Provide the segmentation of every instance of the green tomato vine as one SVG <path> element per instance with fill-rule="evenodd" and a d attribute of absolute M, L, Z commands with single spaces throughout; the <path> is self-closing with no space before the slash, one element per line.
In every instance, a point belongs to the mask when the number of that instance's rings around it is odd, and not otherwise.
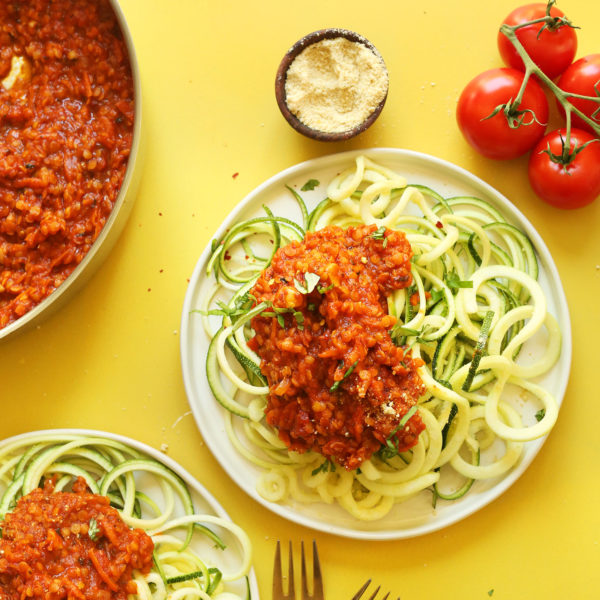
<path fill-rule="evenodd" d="M 563 150 L 559 156 L 546 150 L 552 161 L 562 164 L 565 168 L 585 146 L 594 142 L 600 142 L 600 124 L 590 118 L 570 102 L 568 98 L 577 98 L 591 101 L 598 104 L 598 109 L 593 114 L 600 112 L 600 96 L 599 81 L 594 87 L 596 96 L 588 96 L 565 92 L 536 65 L 523 46 L 517 36 L 517 29 L 537 24 L 543 24 L 538 33 L 538 38 L 545 29 L 555 31 L 562 26 L 576 28 L 567 18 L 549 15 L 555 0 L 549 0 L 546 9 L 546 16 L 512 26 L 504 23 L 500 28 L 501 33 L 506 36 L 515 48 L 523 62 L 525 69 L 525 75 L 520 89 L 515 99 L 511 99 L 507 104 L 497 107 L 490 117 L 501 111 L 503 111 L 511 128 L 527 125 L 527 121 L 522 118 L 524 111 L 519 111 L 518 108 L 521 102 L 529 79 L 534 75 L 547 87 L 564 109 L 566 134 L 563 143 Z M 573 112 L 591 127 L 597 137 L 583 145 L 571 147 L 571 122 Z"/>

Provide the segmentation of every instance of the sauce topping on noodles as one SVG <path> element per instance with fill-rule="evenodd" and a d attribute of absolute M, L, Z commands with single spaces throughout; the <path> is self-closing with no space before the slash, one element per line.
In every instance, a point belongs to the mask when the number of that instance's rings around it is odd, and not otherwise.
<path fill-rule="evenodd" d="M 391 437 L 400 452 L 414 446 L 424 426 L 417 413 L 396 431 L 403 417 L 425 391 L 416 370 L 421 363 L 412 359 L 407 349 L 394 345 L 389 332 L 396 320 L 387 310 L 386 298 L 393 291 L 411 284 L 410 261 L 413 251 L 402 232 L 378 229 L 374 225 L 345 228 L 330 226 L 316 232 L 308 232 L 303 242 L 293 242 L 277 251 L 270 266 L 260 275 L 251 292 L 258 302 L 266 301 L 270 307 L 251 321 L 255 334 L 248 345 L 261 357 L 261 371 L 268 380 L 269 390 L 266 417 L 268 423 L 278 429 L 279 436 L 291 450 L 302 452 L 313 449 L 349 469 L 356 469 Z"/>
<path fill-rule="evenodd" d="M 137 585 L 132 580 L 133 569 L 148 573 L 152 565 L 153 541 L 146 533 L 138 529 L 132 530 L 124 523 L 116 509 L 112 508 L 107 497 L 85 492 L 85 481 L 80 478 L 74 485 L 74 492 L 53 492 L 53 480 L 47 480 L 44 489 L 37 488 L 19 500 L 13 512 L 9 513 L 1 524 L 2 534 L 0 541 L 0 600 L 29 598 L 51 600 L 69 599 L 94 600 L 126 600 L 129 594 L 137 594 Z"/>

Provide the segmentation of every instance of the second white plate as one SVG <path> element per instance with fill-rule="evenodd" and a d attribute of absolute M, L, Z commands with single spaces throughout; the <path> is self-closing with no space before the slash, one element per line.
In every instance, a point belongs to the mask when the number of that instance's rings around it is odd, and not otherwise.
<path fill-rule="evenodd" d="M 25 433 L 0 441 L 0 451 L 16 442 L 33 444 L 42 441 L 47 442 L 51 438 L 54 442 L 65 443 L 79 437 L 109 439 L 119 442 L 142 453 L 166 466 L 184 481 L 191 493 L 195 509 L 198 514 L 213 515 L 225 520 L 232 521 L 228 514 L 212 494 L 188 472 L 175 461 L 161 452 L 143 443 L 130 438 L 108 432 L 84 429 L 52 429 Z M 224 553 L 217 548 L 212 540 L 199 536 L 193 543 L 195 551 L 212 565 L 218 565 L 225 573 L 237 570 L 243 558 L 241 547 L 230 533 L 222 527 L 212 526 L 228 546 L 228 552 Z M 137 473 L 139 488 L 149 496 L 161 497 L 161 490 L 153 477 L 144 477 L 144 473 Z M 228 583 L 228 591 L 237 593 L 240 597 L 245 597 L 246 585 L 244 579 Z M 251 568 L 248 578 L 252 599 L 259 599 L 258 587 L 254 570 Z M 185 514 L 182 510 L 177 510 L 174 515 L 181 516 Z M 3 481 L 0 488 L 3 492 L 5 486 Z"/>

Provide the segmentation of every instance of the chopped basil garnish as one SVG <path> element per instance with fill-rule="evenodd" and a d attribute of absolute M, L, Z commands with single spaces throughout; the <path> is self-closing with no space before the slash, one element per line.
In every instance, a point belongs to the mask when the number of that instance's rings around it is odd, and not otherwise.
<path fill-rule="evenodd" d="M 301 187 L 301 191 L 311 191 L 315 189 L 320 183 L 318 180 L 314 179 L 310 179 Z"/>
<path fill-rule="evenodd" d="M 332 392 L 336 390 L 340 385 L 342 381 L 346 379 L 354 370 L 358 363 L 357 359 L 346 371 L 343 376 L 340 380 L 334 382 L 334 383 L 330 388 L 330 392 Z"/>
<path fill-rule="evenodd" d="M 445 279 L 446 284 L 452 289 L 467 288 L 473 288 L 473 281 L 461 280 L 457 273 L 454 270 L 446 274 Z"/>
<path fill-rule="evenodd" d="M 416 405 L 413 405 L 403 416 L 396 427 L 388 437 L 384 446 L 379 450 L 380 456 L 384 459 L 388 459 L 399 454 L 399 448 L 396 441 L 395 444 L 394 436 L 405 427 L 410 418 L 416 413 L 418 409 Z"/>
<path fill-rule="evenodd" d="M 388 240 L 385 236 L 385 232 L 386 230 L 385 226 L 381 226 L 369 236 L 375 239 L 383 240 L 383 247 L 385 248 L 387 245 Z"/>
<path fill-rule="evenodd" d="M 316 287 L 320 280 L 320 276 L 314 273 L 308 272 L 304 274 L 304 280 L 303 282 L 297 279 L 294 279 L 294 285 L 297 290 L 302 294 L 308 294 L 312 292 Z"/>
<path fill-rule="evenodd" d="M 334 287 L 334 284 L 332 283 L 326 287 L 319 286 L 317 287 L 317 291 L 321 294 L 323 294 L 330 290 Z"/>
<path fill-rule="evenodd" d="M 336 468 L 334 463 L 331 461 L 326 459 L 326 460 L 321 463 L 319 467 L 316 468 L 310 473 L 314 476 L 321 472 L 335 472 Z"/>
<path fill-rule="evenodd" d="M 100 531 L 98 524 L 95 518 L 91 518 L 89 522 L 88 534 L 89 538 L 93 541 L 97 541 Z"/>
<path fill-rule="evenodd" d="M 234 306 L 231 307 L 221 301 L 217 301 L 216 303 L 219 308 L 206 311 L 193 311 L 198 312 L 206 316 L 221 316 L 233 318 L 243 315 L 251 308 L 256 301 L 256 298 L 248 292 L 235 299 Z"/>
<path fill-rule="evenodd" d="M 445 294 L 443 290 L 431 290 L 430 293 L 431 296 L 430 300 L 431 304 L 435 304 L 436 303 L 443 298 Z"/>

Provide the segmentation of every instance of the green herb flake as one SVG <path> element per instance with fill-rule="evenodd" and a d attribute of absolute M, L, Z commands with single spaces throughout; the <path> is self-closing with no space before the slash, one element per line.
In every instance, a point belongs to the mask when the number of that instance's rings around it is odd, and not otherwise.
<path fill-rule="evenodd" d="M 418 409 L 416 405 L 413 405 L 403 416 L 394 432 L 395 433 L 399 431 L 404 428 L 407 423 L 417 411 Z"/>
<path fill-rule="evenodd" d="M 304 328 L 304 316 L 302 312 L 298 311 L 297 311 L 293 313 L 293 315 L 295 319 L 299 330 L 303 330 Z"/>
<path fill-rule="evenodd" d="M 473 288 L 473 282 L 466 280 L 461 280 L 457 273 L 454 270 L 446 274 L 445 279 L 446 284 L 452 289 L 467 288 Z"/>
<path fill-rule="evenodd" d="M 406 327 L 398 321 L 392 328 L 389 332 L 391 338 L 393 342 L 396 346 L 401 346 L 406 342 L 405 337 L 417 337 L 421 336 L 423 332 L 418 330 Z"/>
<path fill-rule="evenodd" d="M 98 539 L 100 532 L 99 526 L 95 518 L 91 518 L 89 522 L 88 534 L 89 538 L 93 541 L 95 541 Z"/>
<path fill-rule="evenodd" d="M 413 405 L 402 417 L 397 426 L 387 438 L 384 446 L 382 446 L 379 452 L 380 457 L 385 460 L 394 457 L 400 453 L 397 443 L 394 439 L 395 435 L 405 427 L 407 423 L 418 410 L 418 406 Z"/>
<path fill-rule="evenodd" d="M 320 276 L 314 273 L 308 272 L 304 274 L 304 280 L 303 282 L 298 279 L 294 279 L 294 285 L 297 290 L 302 294 L 310 294 L 316 287 L 320 280 Z"/>
<path fill-rule="evenodd" d="M 250 308 L 256 303 L 256 298 L 248 292 L 235 299 L 234 306 L 229 306 L 220 300 L 216 302 L 218 309 L 213 309 L 206 311 L 197 311 L 206 316 L 219 316 L 228 317 L 233 319 L 247 313 Z"/>
<path fill-rule="evenodd" d="M 535 413 L 535 417 L 538 422 L 542 420 L 544 418 L 545 414 L 545 409 L 540 409 Z"/>
<path fill-rule="evenodd" d="M 314 179 L 310 179 L 301 187 L 301 191 L 311 191 L 315 189 L 320 183 L 318 180 Z"/>
<path fill-rule="evenodd" d="M 494 589 L 490 589 L 487 593 L 489 597 L 493 596 L 494 592 Z"/>
<path fill-rule="evenodd" d="M 431 293 L 431 298 L 430 300 L 432 304 L 436 303 L 444 297 L 445 295 L 443 290 L 437 290 L 433 289 L 435 290 L 431 290 L 430 295 Z"/>
<path fill-rule="evenodd" d="M 373 239 L 384 239 L 386 230 L 385 226 L 380 226 L 377 230 L 370 235 Z"/>
<path fill-rule="evenodd" d="M 334 284 L 332 283 L 326 287 L 320 286 L 317 287 L 317 291 L 321 294 L 325 294 L 328 291 L 334 288 Z"/>
<path fill-rule="evenodd" d="M 386 230 L 385 226 L 380 226 L 377 230 L 370 235 L 373 239 L 382 240 L 382 246 L 384 249 L 387 245 L 388 241 L 388 239 L 385 235 Z"/>
<path fill-rule="evenodd" d="M 329 460 L 325 460 L 316 468 L 311 472 L 311 475 L 314 476 L 321 472 L 335 472 L 336 468 L 335 464 Z"/>
<path fill-rule="evenodd" d="M 343 376 L 340 380 L 334 382 L 334 383 L 330 388 L 330 392 L 333 392 L 338 389 L 342 381 L 346 379 L 354 370 L 358 363 L 357 359 L 346 371 Z"/>

